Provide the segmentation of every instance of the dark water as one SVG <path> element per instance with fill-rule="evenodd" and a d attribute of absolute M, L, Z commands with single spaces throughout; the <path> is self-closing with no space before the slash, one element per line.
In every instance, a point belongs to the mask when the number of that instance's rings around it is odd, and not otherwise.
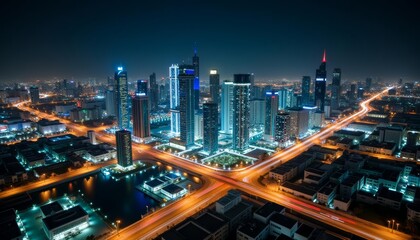
<path fill-rule="evenodd" d="M 141 215 L 146 213 L 148 207 L 149 211 L 160 204 L 135 188 L 137 185 L 142 184 L 145 180 L 149 180 L 151 176 L 157 176 L 161 171 L 157 168 L 155 169 L 148 169 L 146 173 L 139 173 L 133 174 L 128 178 L 121 178 L 118 182 L 110 177 L 100 173 L 61 184 L 47 190 L 32 193 L 31 196 L 36 204 L 42 204 L 48 201 L 63 196 L 64 194 L 71 195 L 79 195 L 84 194 L 83 198 L 88 203 L 92 202 L 92 208 L 101 208 L 100 213 L 106 215 L 108 220 L 113 222 L 117 219 L 121 220 L 121 227 L 129 225 L 141 219 Z"/>

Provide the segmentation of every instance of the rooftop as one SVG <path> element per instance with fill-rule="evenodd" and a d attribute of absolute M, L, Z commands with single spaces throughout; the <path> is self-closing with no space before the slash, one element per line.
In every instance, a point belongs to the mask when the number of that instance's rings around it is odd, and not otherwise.
<path fill-rule="evenodd" d="M 279 213 L 275 213 L 271 218 L 270 221 L 273 222 L 274 222 L 289 229 L 290 229 L 295 225 L 297 225 L 298 221 L 284 215 Z"/>
<path fill-rule="evenodd" d="M 257 210 L 256 209 L 255 214 L 257 214 L 265 218 L 269 216 L 273 213 L 276 212 L 280 213 L 284 211 L 285 209 L 284 207 L 272 202 L 268 202 Z"/>
<path fill-rule="evenodd" d="M 201 215 L 194 220 L 197 224 L 206 229 L 210 232 L 215 232 L 227 224 L 228 224 L 228 222 L 216 213 L 205 212 L 205 213 Z"/>
<path fill-rule="evenodd" d="M 210 233 L 206 230 L 201 227 L 192 221 L 189 221 L 175 230 L 187 239 L 205 239 L 209 237 Z"/>
<path fill-rule="evenodd" d="M 166 186 L 161 190 L 163 190 L 172 194 L 175 194 L 180 192 L 184 189 L 183 188 L 178 186 L 174 184 L 170 184 Z"/>
<path fill-rule="evenodd" d="M 47 217 L 42 219 L 42 220 L 47 228 L 47 229 L 52 230 L 71 222 L 77 219 L 88 216 L 86 212 L 80 205 L 74 207 L 51 215 Z"/>
<path fill-rule="evenodd" d="M 162 181 L 158 179 L 155 179 L 145 182 L 145 184 L 153 188 L 163 184 L 165 182 L 162 182 Z"/>
<path fill-rule="evenodd" d="M 307 238 L 309 238 L 312 234 L 314 231 L 316 229 L 305 224 L 301 224 L 297 231 L 295 232 L 298 234 Z"/>
<path fill-rule="evenodd" d="M 42 206 L 40 208 L 45 217 L 55 213 L 59 212 L 63 210 L 62 206 L 56 201 Z"/>
<path fill-rule="evenodd" d="M 247 222 L 239 227 L 238 227 L 237 231 L 239 231 L 248 236 L 252 238 L 255 238 L 263 231 L 269 226 L 254 220 L 250 220 L 252 221 Z"/>

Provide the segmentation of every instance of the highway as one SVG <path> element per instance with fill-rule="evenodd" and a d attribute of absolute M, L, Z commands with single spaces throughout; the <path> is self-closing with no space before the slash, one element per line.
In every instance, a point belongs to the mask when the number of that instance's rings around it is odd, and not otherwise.
<path fill-rule="evenodd" d="M 281 162 L 283 163 L 302 153 L 315 143 L 332 135 L 334 131 L 338 130 L 370 111 L 369 106 L 369 102 L 383 94 L 389 90 L 387 89 L 382 92 L 371 97 L 360 104 L 360 110 L 330 125 L 314 135 L 303 140 L 299 143 L 287 149 L 285 149 L 275 154 L 268 159 L 240 172 L 236 172 L 228 174 L 220 171 L 216 171 L 205 166 L 188 161 L 169 154 L 158 151 L 149 146 L 133 143 L 133 153 L 138 160 L 144 154 L 155 157 L 159 161 L 167 162 L 168 163 L 216 180 L 210 185 L 203 186 L 200 190 L 188 197 L 183 199 L 160 211 L 130 226 L 120 230 L 118 234 L 113 235 L 110 239 L 146 239 L 150 237 L 155 237 L 169 226 L 195 213 L 191 206 L 200 207 L 217 199 L 225 193 L 229 188 L 233 187 L 277 203 L 305 215 L 343 230 L 368 239 L 409 239 L 412 237 L 398 232 L 391 233 L 388 228 L 353 217 L 345 213 L 329 209 L 286 194 L 271 191 L 267 188 L 260 185 L 256 179 Z M 115 143 L 115 137 L 104 133 L 97 133 L 98 139 L 105 142 L 111 143 Z M 80 125 L 70 123 L 68 126 L 76 131 L 86 133 L 86 130 L 80 129 Z M 191 201 L 190 205 L 187 201 Z M 165 217 L 168 215 L 172 217 Z"/>

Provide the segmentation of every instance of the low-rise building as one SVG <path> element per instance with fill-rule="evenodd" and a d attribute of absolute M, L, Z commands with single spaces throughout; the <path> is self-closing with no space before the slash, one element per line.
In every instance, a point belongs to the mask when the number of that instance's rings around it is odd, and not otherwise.
<path fill-rule="evenodd" d="M 326 183 L 317 193 L 317 199 L 320 204 L 328 205 L 332 204 L 336 194 L 336 191 L 337 185 L 333 183 Z"/>
<path fill-rule="evenodd" d="M 352 199 L 350 198 L 345 199 L 347 198 L 336 197 L 334 200 L 334 208 L 339 210 L 346 211 L 347 211 L 350 206 Z"/>
<path fill-rule="evenodd" d="M 161 189 L 161 193 L 168 197 L 170 199 L 175 199 L 183 196 L 187 193 L 187 189 L 177 186 L 179 185 L 173 184 L 169 184 Z"/>
<path fill-rule="evenodd" d="M 364 151 L 369 152 L 386 155 L 392 156 L 396 149 L 396 143 L 386 142 L 379 142 L 376 140 L 372 140 L 368 141 L 364 141 L 360 143 L 359 148 L 360 151 Z"/>
<path fill-rule="evenodd" d="M 289 182 L 286 182 L 279 188 L 283 191 L 294 195 L 300 197 L 302 197 L 311 201 L 315 200 L 317 195 L 317 191 L 314 190 L 301 185 Z"/>
<path fill-rule="evenodd" d="M 37 126 L 38 132 L 44 135 L 58 133 L 66 131 L 66 127 L 65 124 L 61 123 L 57 120 L 50 121 L 46 119 L 43 119 L 37 122 Z"/>
<path fill-rule="evenodd" d="M 420 223 L 420 205 L 418 204 L 414 204 L 411 203 L 407 204 L 407 219 L 412 221 Z"/>
<path fill-rule="evenodd" d="M 265 224 L 268 224 L 271 216 L 276 213 L 284 214 L 285 210 L 285 208 L 284 207 L 274 203 L 270 202 L 268 202 L 255 211 L 253 215 L 254 219 L 255 219 Z"/>
<path fill-rule="evenodd" d="M 377 193 L 377 200 L 378 204 L 383 205 L 381 206 L 389 207 L 396 210 L 399 210 L 401 206 L 401 202 L 403 197 L 403 194 L 399 192 L 388 190 L 390 189 L 386 188 L 382 187 L 384 188 L 380 188 Z"/>
<path fill-rule="evenodd" d="M 270 230 L 269 225 L 265 224 L 262 223 L 255 220 L 251 220 L 253 221 L 246 222 L 246 223 L 239 226 L 236 232 L 236 239 L 239 240 L 263 240 L 267 238 L 270 232 Z"/>
<path fill-rule="evenodd" d="M 310 240 L 313 235 L 315 231 L 315 228 L 312 227 L 305 224 L 301 224 L 295 233 L 293 237 L 296 240 Z"/>
<path fill-rule="evenodd" d="M 70 232 L 77 231 L 81 230 L 89 226 L 88 219 L 89 221 L 89 216 L 83 208 L 79 206 L 75 206 L 66 210 L 60 211 L 56 213 L 50 215 L 42 219 L 43 223 L 43 227 L 46 234 L 49 239 L 59 239 L 64 238 L 69 235 Z"/>
<path fill-rule="evenodd" d="M 298 225 L 298 221 L 282 214 L 276 213 L 271 217 L 270 222 L 270 234 L 276 236 L 276 237 L 281 235 L 282 234 L 283 234 L 289 237 L 293 237 L 294 233 L 297 231 Z"/>

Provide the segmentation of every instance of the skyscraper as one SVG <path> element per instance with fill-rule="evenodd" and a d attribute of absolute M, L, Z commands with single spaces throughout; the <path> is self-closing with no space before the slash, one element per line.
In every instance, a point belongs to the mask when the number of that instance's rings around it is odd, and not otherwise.
<path fill-rule="evenodd" d="M 110 88 L 106 90 L 105 95 L 105 102 L 106 112 L 107 116 L 116 116 L 116 103 L 115 99 L 116 99 L 115 91 L 111 88 Z"/>
<path fill-rule="evenodd" d="M 210 75 L 209 79 L 210 85 L 210 95 L 212 102 L 217 103 L 219 106 L 220 102 L 220 84 L 219 75 L 217 71 L 218 70 L 210 70 Z"/>
<path fill-rule="evenodd" d="M 287 110 L 290 115 L 290 136 L 296 138 L 300 138 L 304 136 L 307 132 L 308 131 L 309 117 L 309 112 L 301 108 L 291 108 Z"/>
<path fill-rule="evenodd" d="M 324 49 L 324 52 L 322 62 L 320 66 L 316 71 L 315 84 L 314 105 L 316 106 L 319 111 L 324 111 L 325 102 L 326 86 L 327 77 L 326 66 L 326 52 Z"/>
<path fill-rule="evenodd" d="M 195 141 L 204 139 L 203 138 L 203 113 L 201 109 L 196 111 L 194 115 L 194 137 Z"/>
<path fill-rule="evenodd" d="M 149 110 L 152 112 L 154 112 L 158 110 L 159 98 L 159 86 L 156 81 L 156 75 L 157 74 L 153 73 L 149 76 L 149 93 L 148 93 L 150 104 L 151 109 Z"/>
<path fill-rule="evenodd" d="M 30 94 L 31 103 L 34 104 L 40 103 L 39 102 L 39 88 L 35 86 L 31 86 L 29 90 Z"/>
<path fill-rule="evenodd" d="M 333 75 L 331 89 L 331 109 L 336 110 L 339 108 L 339 102 L 341 91 L 341 69 L 339 68 L 335 68 L 333 72 Z"/>
<path fill-rule="evenodd" d="M 278 111 L 275 116 L 275 135 L 274 140 L 278 142 L 280 147 L 284 147 L 285 143 L 290 140 L 290 114 L 286 113 L 282 111 Z"/>
<path fill-rule="evenodd" d="M 138 93 L 140 94 L 149 95 L 148 92 L 148 84 L 147 80 L 137 80 L 137 87 L 136 94 Z"/>
<path fill-rule="evenodd" d="M 207 103 L 203 103 L 203 123 L 204 127 L 203 142 L 203 150 L 209 153 L 210 154 L 217 152 L 218 148 L 218 107 L 217 103 L 211 102 Z"/>
<path fill-rule="evenodd" d="M 179 81 L 178 77 L 179 73 L 179 69 L 178 65 L 174 64 L 172 64 L 172 65 L 169 69 L 170 91 L 170 96 L 171 128 L 171 132 L 177 136 L 180 132 L 180 125 L 179 104 Z"/>
<path fill-rule="evenodd" d="M 222 131 L 227 134 L 232 134 L 233 124 L 233 82 L 231 81 L 224 81 L 222 85 L 222 91 L 221 112 L 221 131 Z"/>
<path fill-rule="evenodd" d="M 194 85 L 195 77 L 194 66 L 188 65 L 181 65 L 179 68 L 179 76 L 178 74 L 179 82 L 179 102 L 180 124 L 180 139 L 185 145 L 186 149 L 187 149 L 194 145 Z"/>
<path fill-rule="evenodd" d="M 306 106 L 311 104 L 310 97 L 311 81 L 311 77 L 309 76 L 303 76 L 302 79 L 302 87 L 301 85 L 302 93 L 302 105 Z"/>
<path fill-rule="evenodd" d="M 250 110 L 250 74 L 234 74 L 233 93 L 233 143 L 232 145 L 234 150 L 242 151 L 248 149 L 249 145 Z"/>
<path fill-rule="evenodd" d="M 266 107 L 265 114 L 265 128 L 264 130 L 265 138 L 270 141 L 274 140 L 276 127 L 276 117 L 278 110 L 278 104 L 279 102 L 278 97 L 278 93 L 274 91 L 268 91 L 270 92 L 266 92 L 265 107 Z"/>
<path fill-rule="evenodd" d="M 197 54 L 197 50 L 195 47 L 194 51 L 194 55 L 192 59 L 194 72 L 194 97 L 193 95 L 194 103 L 194 109 L 197 110 L 199 109 L 200 90 L 200 84 L 199 65 L 199 58 Z"/>
<path fill-rule="evenodd" d="M 250 127 L 253 128 L 263 128 L 265 123 L 265 109 L 265 99 L 253 99 L 249 101 L 250 107 Z"/>
<path fill-rule="evenodd" d="M 148 96 L 143 93 L 137 93 L 135 97 L 132 100 L 133 125 L 133 135 L 138 138 L 143 139 L 149 137 L 150 137 L 150 120 L 149 100 Z"/>
<path fill-rule="evenodd" d="M 292 89 L 281 88 L 278 92 L 278 101 L 279 99 L 278 108 L 280 110 L 284 110 L 290 107 L 292 107 L 292 100 L 294 92 L 294 90 Z"/>
<path fill-rule="evenodd" d="M 117 152 L 117 157 L 118 165 L 125 167 L 131 166 L 133 164 L 132 155 L 131 134 L 131 132 L 127 130 L 118 130 L 120 131 L 116 131 L 115 136 L 116 134 Z"/>
<path fill-rule="evenodd" d="M 123 67 L 118 67 L 117 71 L 115 73 L 115 78 L 114 76 L 116 87 L 115 85 L 116 103 L 116 112 L 118 128 L 121 129 L 129 129 L 130 120 L 129 109 L 129 103 L 128 88 L 127 73 L 128 72 L 124 71 Z"/>

